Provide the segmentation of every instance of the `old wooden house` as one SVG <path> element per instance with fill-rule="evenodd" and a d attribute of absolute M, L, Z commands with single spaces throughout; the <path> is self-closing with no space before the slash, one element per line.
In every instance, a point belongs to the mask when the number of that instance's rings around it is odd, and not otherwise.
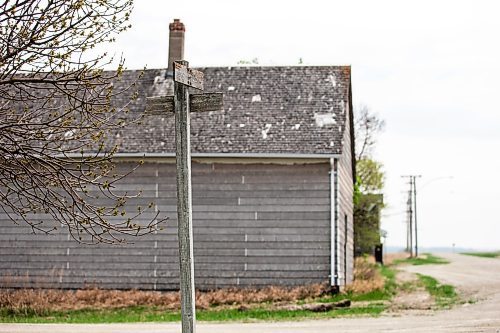
<path fill-rule="evenodd" d="M 206 91 L 224 92 L 224 110 L 192 115 L 192 153 L 195 268 L 196 288 L 209 289 L 222 287 L 278 285 L 286 286 L 323 283 L 341 287 L 353 280 L 353 125 L 351 91 L 351 71 L 349 66 L 251 67 L 200 67 L 205 74 Z M 142 158 L 146 162 L 121 185 L 123 190 L 143 190 L 142 200 L 155 202 L 158 209 L 168 213 L 170 219 L 162 231 L 133 240 L 133 244 L 86 246 L 73 242 L 63 228 L 51 235 L 32 235 L 28 227 L 15 225 L 0 215 L 0 287 L 32 287 L 79 288 L 90 285 L 105 288 L 133 288 L 157 290 L 178 289 L 179 276 L 176 219 L 175 160 L 173 118 L 166 115 L 145 118 L 142 125 L 114 134 L 112 139 L 121 147 L 115 158 L 119 168 L 126 169 Z M 139 79 L 139 71 L 125 71 L 122 84 L 138 80 L 139 98 L 131 106 L 132 114 L 144 113 L 146 97 L 171 93 L 172 81 L 168 69 L 150 69 Z M 183 57 L 183 24 L 177 22 L 171 25 L 170 62 Z"/>

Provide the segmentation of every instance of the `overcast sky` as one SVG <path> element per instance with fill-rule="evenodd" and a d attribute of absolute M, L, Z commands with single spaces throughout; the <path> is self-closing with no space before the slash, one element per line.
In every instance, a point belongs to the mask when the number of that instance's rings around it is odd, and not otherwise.
<path fill-rule="evenodd" d="M 192 66 L 234 66 L 240 60 L 258 59 L 260 65 L 297 65 L 301 58 L 305 65 L 352 65 L 353 104 L 365 104 L 387 122 L 387 126 L 378 143 L 376 158 L 384 164 L 387 177 L 385 193 L 386 207 L 382 226 L 388 233 L 387 245 L 406 245 L 404 211 L 408 186 L 400 175 L 420 173 L 418 200 L 419 243 L 423 246 L 450 246 L 478 248 L 500 248 L 500 219 L 498 211 L 500 206 L 500 116 L 498 99 L 500 95 L 500 3 L 493 1 L 420 0 L 416 1 L 344 1 L 203 0 L 136 0 L 132 20 L 132 29 L 121 35 L 112 48 L 118 56 L 123 51 L 128 69 L 167 67 L 168 49 L 168 23 L 178 17 L 186 26 L 185 56 Z"/>

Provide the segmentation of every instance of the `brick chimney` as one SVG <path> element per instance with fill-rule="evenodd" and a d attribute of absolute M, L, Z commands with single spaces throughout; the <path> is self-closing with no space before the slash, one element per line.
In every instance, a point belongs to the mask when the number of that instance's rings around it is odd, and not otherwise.
<path fill-rule="evenodd" d="M 174 21 L 169 24 L 169 48 L 168 63 L 167 76 L 173 76 L 173 67 L 172 65 L 174 61 L 180 60 L 184 60 L 184 41 L 185 27 L 183 23 L 178 19 L 174 19 Z"/>

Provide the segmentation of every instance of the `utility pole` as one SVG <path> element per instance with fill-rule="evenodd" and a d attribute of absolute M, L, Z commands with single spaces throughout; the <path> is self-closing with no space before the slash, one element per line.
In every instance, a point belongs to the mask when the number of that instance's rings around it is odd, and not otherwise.
<path fill-rule="evenodd" d="M 417 215 L 417 201 L 416 178 L 422 177 L 419 175 L 404 175 L 403 178 L 408 178 L 410 187 L 408 194 L 407 209 L 407 249 L 410 254 L 410 257 L 413 257 L 413 236 L 415 240 L 415 256 L 418 257 L 418 238 Z"/>
<path fill-rule="evenodd" d="M 413 175 L 404 175 L 403 178 L 409 178 L 409 183 L 410 187 L 408 192 L 407 209 L 407 250 L 411 256 L 409 257 L 413 257 Z"/>
<path fill-rule="evenodd" d="M 413 198 L 412 195 L 413 179 L 410 175 L 410 180 L 409 201 L 408 205 L 409 221 L 409 249 L 410 257 L 413 257 L 413 207 L 412 200 Z"/>
<path fill-rule="evenodd" d="M 408 197 L 406 201 L 406 222 L 405 220 L 406 228 L 406 246 L 405 251 L 409 253 L 410 249 L 410 242 L 409 244 L 410 239 L 409 235 L 410 235 L 409 221 L 410 221 L 409 209 L 410 199 L 409 194 Z"/>
<path fill-rule="evenodd" d="M 417 191 L 416 178 L 420 178 L 422 176 L 420 175 L 413 175 L 413 185 L 414 211 L 414 215 L 415 235 L 415 256 L 418 257 L 418 237 L 417 218 Z"/>

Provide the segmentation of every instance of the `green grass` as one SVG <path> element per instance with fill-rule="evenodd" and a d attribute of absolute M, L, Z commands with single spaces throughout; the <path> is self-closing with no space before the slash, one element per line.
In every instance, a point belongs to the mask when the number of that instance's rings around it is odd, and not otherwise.
<path fill-rule="evenodd" d="M 429 276 L 417 274 L 421 283 L 422 283 L 427 291 L 434 297 L 436 304 L 440 307 L 448 307 L 454 304 L 458 301 L 458 297 L 454 287 L 450 285 L 445 284 L 441 284 L 435 279 Z"/>
<path fill-rule="evenodd" d="M 391 297 L 395 295 L 397 288 L 396 275 L 396 271 L 390 266 L 381 266 L 381 273 L 385 278 L 386 280 L 384 288 L 385 293 L 386 293 L 391 296 Z"/>
<path fill-rule="evenodd" d="M 155 308 L 149 307 L 126 307 L 128 308 L 95 310 L 91 309 L 66 311 L 49 311 L 43 314 L 36 314 L 28 312 L 22 313 L 14 313 L 4 310 L 0 310 L 0 322 L 45 323 L 108 323 L 112 322 L 116 323 L 131 322 L 158 321 L 176 321 L 180 319 L 180 314 L 177 312 L 172 312 L 160 311 Z"/>
<path fill-rule="evenodd" d="M 386 308 L 382 305 L 378 304 L 361 307 L 340 308 L 321 313 L 316 313 L 304 310 L 293 311 L 283 310 L 271 310 L 263 308 L 256 308 L 245 311 L 231 310 L 209 311 L 199 311 L 197 317 L 200 321 L 277 321 L 307 319 L 332 318 L 341 316 L 358 315 L 364 315 L 377 316 Z"/>
<path fill-rule="evenodd" d="M 417 265 L 438 264 L 447 264 L 450 262 L 449 261 L 431 254 L 424 254 L 424 256 L 416 258 L 411 258 L 395 260 L 394 264 L 406 264 Z"/>
<path fill-rule="evenodd" d="M 180 321 L 180 313 L 165 311 L 152 307 L 126 307 L 128 308 L 103 310 L 79 310 L 60 312 L 50 312 L 45 315 L 36 315 L 32 313 L 14 314 L 4 310 L 0 310 L 0 322 L 21 323 L 117 323 L 140 322 L 176 322 Z M 322 319 L 356 315 L 378 316 L 385 308 L 384 304 L 377 303 L 361 307 L 339 308 L 327 312 L 317 313 L 304 310 L 293 311 L 283 310 L 275 310 L 263 308 L 256 308 L 243 311 L 236 309 L 212 310 L 201 310 L 197 311 L 197 320 L 210 322 L 235 321 L 247 322 L 254 321 L 285 321 L 307 319 Z"/>
<path fill-rule="evenodd" d="M 495 258 L 500 257 L 500 251 L 495 251 L 497 252 L 472 252 L 460 253 L 462 254 L 472 256 L 474 256 L 486 258 Z"/>
<path fill-rule="evenodd" d="M 384 290 L 377 290 L 366 293 L 360 294 L 356 294 L 350 293 L 334 295 L 322 297 L 314 300 L 315 302 L 320 303 L 329 303 L 338 302 L 343 300 L 348 299 L 352 302 L 376 302 L 381 301 L 388 300 L 393 296 Z M 303 300 L 302 302 L 298 302 L 298 304 L 306 304 Z"/>

